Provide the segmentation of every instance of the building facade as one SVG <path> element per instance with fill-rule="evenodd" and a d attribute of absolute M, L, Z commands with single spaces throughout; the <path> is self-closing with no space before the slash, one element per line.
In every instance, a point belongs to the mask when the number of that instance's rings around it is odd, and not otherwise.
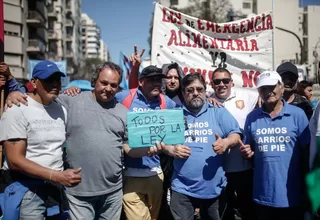
<path fill-rule="evenodd" d="M 28 58 L 33 59 L 45 59 L 48 42 L 47 23 L 47 1 L 15 0 L 4 0 L 4 42 L 5 62 L 9 65 L 12 73 L 17 79 L 23 80 L 27 80 L 27 64 Z"/>
<path fill-rule="evenodd" d="M 99 53 L 100 57 L 100 60 L 104 61 L 108 61 L 109 59 L 107 51 L 108 51 L 107 45 L 106 45 L 102 39 L 100 39 L 100 49 Z"/>
<path fill-rule="evenodd" d="M 83 57 L 88 58 L 100 58 L 100 52 L 101 48 L 100 39 L 100 29 L 94 20 L 90 18 L 87 14 L 83 13 L 82 13 L 81 17 L 82 31 L 82 51 Z"/>

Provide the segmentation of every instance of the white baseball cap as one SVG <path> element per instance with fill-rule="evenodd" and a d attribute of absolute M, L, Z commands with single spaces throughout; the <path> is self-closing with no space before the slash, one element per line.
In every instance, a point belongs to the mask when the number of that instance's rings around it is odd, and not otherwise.
<path fill-rule="evenodd" d="M 279 81 L 282 85 L 282 79 L 280 75 L 275 71 L 264 71 L 258 76 L 257 81 L 257 88 L 259 88 L 263 86 L 273 86 L 277 84 Z"/>

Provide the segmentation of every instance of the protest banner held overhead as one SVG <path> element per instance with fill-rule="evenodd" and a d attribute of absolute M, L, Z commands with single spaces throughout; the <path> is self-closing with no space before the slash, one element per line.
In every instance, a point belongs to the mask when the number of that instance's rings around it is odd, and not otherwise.
<path fill-rule="evenodd" d="M 176 62 L 180 65 L 186 74 L 189 73 L 199 72 L 205 79 L 208 86 L 214 70 L 219 67 L 227 68 L 233 75 L 232 77 L 236 87 L 251 88 L 255 87 L 257 78 L 261 71 L 272 69 L 273 50 L 272 46 L 273 42 L 272 34 L 274 26 L 271 11 L 240 20 L 227 23 L 216 23 L 213 21 L 208 21 L 189 16 L 156 3 L 155 8 L 153 27 L 151 64 L 161 67 L 164 63 Z M 208 89 L 212 89 L 209 85 Z"/>

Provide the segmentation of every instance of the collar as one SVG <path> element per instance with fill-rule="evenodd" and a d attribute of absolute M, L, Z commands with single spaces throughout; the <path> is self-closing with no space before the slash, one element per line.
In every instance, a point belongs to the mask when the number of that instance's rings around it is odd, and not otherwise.
<path fill-rule="evenodd" d="M 183 106 L 183 110 L 187 112 L 195 117 L 198 117 L 204 113 L 210 108 L 213 108 L 214 106 L 206 100 L 204 104 L 201 109 L 196 115 L 188 110 L 184 104 Z"/>
<path fill-rule="evenodd" d="M 231 92 L 229 96 L 230 97 L 228 97 L 225 99 L 218 98 L 215 94 L 214 92 L 211 97 L 216 99 L 220 102 L 223 103 L 228 101 L 231 100 L 236 97 L 236 92 L 235 90 L 231 88 Z"/>
<path fill-rule="evenodd" d="M 287 116 L 291 115 L 289 111 L 288 110 L 288 105 L 289 105 L 282 97 L 281 101 L 283 102 L 283 107 L 278 115 L 275 117 L 274 118 L 285 116 Z M 264 103 L 260 109 L 260 115 L 265 114 L 269 115 L 269 113 L 268 113 L 263 110 L 264 107 Z"/>
<path fill-rule="evenodd" d="M 148 99 L 147 101 L 147 99 L 143 94 L 140 87 L 138 87 L 137 92 L 137 96 L 143 99 L 143 101 L 147 103 L 154 102 L 159 102 L 160 101 L 160 97 L 158 96 L 154 98 L 154 99 L 149 101 Z"/>

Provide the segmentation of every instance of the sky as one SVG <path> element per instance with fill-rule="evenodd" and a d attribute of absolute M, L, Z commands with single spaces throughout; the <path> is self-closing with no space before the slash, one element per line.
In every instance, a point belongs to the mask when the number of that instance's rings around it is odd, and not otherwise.
<path fill-rule="evenodd" d="M 138 53 L 144 47 L 146 50 L 142 58 L 149 56 L 149 50 L 150 50 L 148 42 L 149 32 L 149 28 L 154 8 L 153 0 L 82 0 L 82 13 L 86 13 L 91 18 L 95 20 L 101 31 L 101 37 L 107 45 L 112 59 L 115 63 L 119 63 L 119 55 L 121 51 L 128 56 L 133 53 L 134 44 L 136 44 L 138 48 Z"/>

